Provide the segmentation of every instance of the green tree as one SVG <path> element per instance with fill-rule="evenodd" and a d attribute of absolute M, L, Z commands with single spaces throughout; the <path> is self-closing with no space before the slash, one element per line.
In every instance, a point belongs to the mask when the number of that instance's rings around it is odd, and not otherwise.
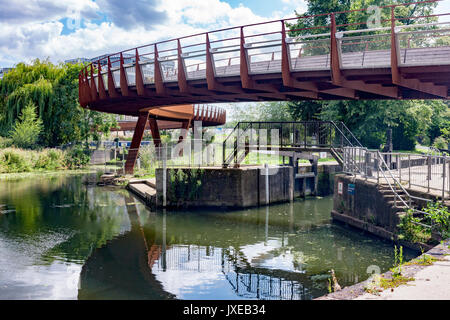
<path fill-rule="evenodd" d="M 63 64 L 55 65 L 46 60 L 42 61 L 36 59 L 31 64 L 19 63 L 0 81 L 0 135 L 6 136 L 11 130 L 21 112 L 30 101 L 36 105 L 39 116 L 43 123 L 43 129 L 38 141 L 41 145 L 49 147 L 88 140 L 98 138 L 102 133 L 107 134 L 112 126 L 117 125 L 113 115 L 91 111 L 81 108 L 78 101 L 78 76 L 83 64 Z"/>
<path fill-rule="evenodd" d="M 323 105 L 323 101 L 294 101 L 292 102 L 288 102 L 287 105 L 288 112 L 290 113 L 292 119 L 296 121 L 302 121 L 319 120 Z"/>
<path fill-rule="evenodd" d="M 32 148 L 36 146 L 36 143 L 43 128 L 42 120 L 37 116 L 36 111 L 36 107 L 31 101 L 22 111 L 22 113 L 20 114 L 10 135 L 14 145 L 20 148 Z"/>

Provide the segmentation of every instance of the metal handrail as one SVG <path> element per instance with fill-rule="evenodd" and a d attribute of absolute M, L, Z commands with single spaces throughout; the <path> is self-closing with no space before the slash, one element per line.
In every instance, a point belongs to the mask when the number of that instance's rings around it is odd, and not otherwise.
<path fill-rule="evenodd" d="M 254 124 L 263 124 L 286 125 L 289 130 L 291 124 L 300 124 L 305 126 L 305 131 L 308 124 L 328 124 L 331 131 L 334 127 L 335 132 L 340 138 L 340 143 L 336 144 L 330 134 L 330 141 L 325 145 L 330 148 L 333 148 L 337 152 L 336 148 L 344 148 L 345 146 L 354 147 L 356 146 L 349 140 L 347 136 L 339 127 L 335 122 L 331 121 L 296 121 L 280 122 L 276 121 L 258 122 L 242 121 L 244 122 L 238 122 L 231 133 L 229 134 L 223 142 L 223 165 L 229 165 L 235 156 L 241 149 L 242 143 L 239 143 L 239 135 L 245 134 L 249 128 Z M 226 153 L 226 143 L 230 140 L 232 136 L 237 137 L 238 141 L 238 144 L 235 144 L 233 153 L 227 156 Z M 357 147 L 361 145 L 355 136 L 351 133 L 351 138 L 356 141 Z M 348 132 L 352 132 L 341 122 L 339 124 Z M 243 125 L 247 125 L 245 129 Z M 307 146 L 305 139 L 305 147 Z M 243 130 L 241 133 L 241 127 Z M 281 146 L 283 143 L 281 140 Z M 306 134 L 305 137 L 306 140 Z M 258 144 L 259 147 L 259 141 Z"/>

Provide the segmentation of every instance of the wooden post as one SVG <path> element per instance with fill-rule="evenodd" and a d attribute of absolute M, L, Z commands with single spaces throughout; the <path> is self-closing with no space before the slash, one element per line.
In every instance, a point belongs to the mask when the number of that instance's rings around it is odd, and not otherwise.
<path fill-rule="evenodd" d="M 112 72 L 111 70 L 112 66 L 109 55 L 108 58 L 108 93 L 109 97 L 114 98 L 118 97 L 119 95 L 116 90 L 116 88 Z"/>
<path fill-rule="evenodd" d="M 138 49 L 136 49 L 135 62 L 135 79 L 137 94 L 140 96 L 144 96 L 145 94 L 145 90 L 142 72 L 139 62 L 140 58 L 139 57 Z"/>
<path fill-rule="evenodd" d="M 126 72 L 124 68 L 124 62 L 123 55 L 124 54 L 120 53 L 120 84 L 121 92 L 122 96 L 128 96 L 129 94 L 128 84 Z"/>

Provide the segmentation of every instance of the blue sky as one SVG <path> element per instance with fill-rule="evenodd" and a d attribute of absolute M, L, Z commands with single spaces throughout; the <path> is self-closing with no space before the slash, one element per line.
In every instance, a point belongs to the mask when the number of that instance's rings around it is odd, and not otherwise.
<path fill-rule="evenodd" d="M 9 67 L 19 62 L 30 62 L 33 58 L 48 59 L 54 62 L 58 62 L 73 58 L 84 57 L 88 58 L 166 39 L 179 37 L 211 30 L 269 20 L 294 16 L 294 10 L 302 12 L 306 9 L 305 0 L 136 0 L 132 1 L 112 0 L 0 0 L 0 67 Z M 441 2 L 438 12 L 450 12 L 450 0 Z"/>

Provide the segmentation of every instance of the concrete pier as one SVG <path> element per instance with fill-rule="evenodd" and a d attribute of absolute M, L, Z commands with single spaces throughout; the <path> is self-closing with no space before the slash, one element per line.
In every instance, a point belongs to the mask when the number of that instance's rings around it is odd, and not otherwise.
<path fill-rule="evenodd" d="M 167 168 L 167 207 L 172 208 L 181 207 L 185 208 L 198 207 L 233 208 L 243 208 L 266 205 L 266 194 L 265 171 L 263 167 L 248 166 L 239 168 L 193 168 Z M 269 204 L 290 201 L 294 197 L 293 189 L 294 185 L 293 168 L 288 166 L 270 166 L 268 183 L 269 195 Z M 163 201 L 163 169 L 156 169 L 156 206 L 161 208 Z"/>

